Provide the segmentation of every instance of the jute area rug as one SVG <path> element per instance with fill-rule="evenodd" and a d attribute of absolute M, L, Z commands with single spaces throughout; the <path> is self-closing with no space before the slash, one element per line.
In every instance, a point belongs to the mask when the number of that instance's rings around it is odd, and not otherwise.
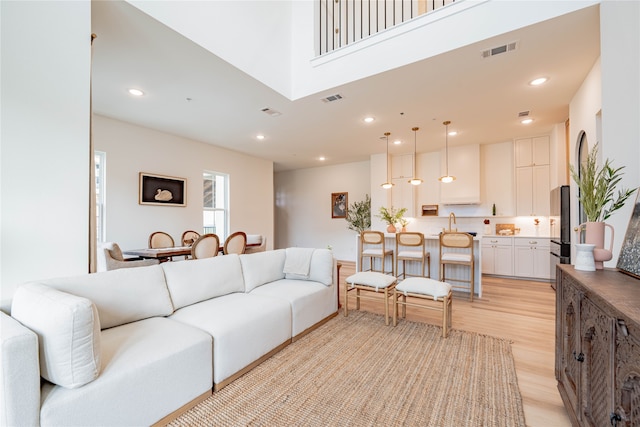
<path fill-rule="evenodd" d="M 525 426 L 524 414 L 510 344 L 506 340 L 455 330 L 446 339 L 442 338 L 440 327 L 400 320 L 397 327 L 385 326 L 383 316 L 370 313 L 353 311 L 345 318 L 341 313 L 322 326 L 280 352 L 172 422 L 171 426 L 462 426 Z"/>

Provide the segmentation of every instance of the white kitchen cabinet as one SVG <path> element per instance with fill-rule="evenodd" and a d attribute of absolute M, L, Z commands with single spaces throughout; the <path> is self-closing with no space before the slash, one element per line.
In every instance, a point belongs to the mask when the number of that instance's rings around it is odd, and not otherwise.
<path fill-rule="evenodd" d="M 523 167 L 541 165 L 548 165 L 550 158 L 550 145 L 548 136 L 540 136 L 540 137 L 517 139 L 515 142 L 514 152 L 515 150 L 516 167 Z"/>
<path fill-rule="evenodd" d="M 405 154 L 401 155 L 395 155 L 391 157 L 391 178 L 406 178 L 408 182 L 411 177 L 412 179 L 413 169 L 413 154 Z"/>
<path fill-rule="evenodd" d="M 516 216 L 548 216 L 550 212 L 550 177 L 549 154 L 549 136 L 521 139 L 515 140 L 516 188 Z"/>
<path fill-rule="evenodd" d="M 518 216 L 548 216 L 550 213 L 550 180 L 549 176 L 550 170 L 548 165 L 539 166 L 516 168 L 516 211 Z"/>
<path fill-rule="evenodd" d="M 510 276 L 514 276 L 513 259 L 513 237 L 484 236 L 482 239 L 482 263 L 481 270 L 483 274 L 490 274 Z"/>
<path fill-rule="evenodd" d="M 514 269 L 516 277 L 522 277 L 542 279 L 547 280 L 551 280 L 550 261 L 550 238 L 542 238 L 514 237 Z"/>

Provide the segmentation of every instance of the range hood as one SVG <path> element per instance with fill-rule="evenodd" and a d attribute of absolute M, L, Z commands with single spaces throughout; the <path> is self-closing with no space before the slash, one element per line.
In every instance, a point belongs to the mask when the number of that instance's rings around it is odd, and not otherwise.
<path fill-rule="evenodd" d="M 480 192 L 480 144 L 449 147 L 449 173 L 457 178 L 452 183 L 440 183 L 440 203 L 444 205 L 477 205 L 481 203 Z M 445 151 L 441 150 L 441 170 L 444 174 L 446 166 Z"/>

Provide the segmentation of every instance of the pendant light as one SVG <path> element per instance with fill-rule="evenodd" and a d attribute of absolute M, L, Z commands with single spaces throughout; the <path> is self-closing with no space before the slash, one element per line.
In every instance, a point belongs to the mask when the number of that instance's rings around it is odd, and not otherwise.
<path fill-rule="evenodd" d="M 443 183 L 450 183 L 454 181 L 456 179 L 455 176 L 451 176 L 449 173 L 448 164 L 448 125 L 452 122 L 448 121 L 444 121 L 443 124 L 445 125 L 446 129 L 445 137 L 446 161 L 446 175 L 439 178 L 439 181 Z"/>
<path fill-rule="evenodd" d="M 412 130 L 414 133 L 414 150 L 413 167 L 413 171 L 412 178 L 408 182 L 413 185 L 415 186 L 419 185 L 424 181 L 421 179 L 416 177 L 416 134 L 419 129 L 419 127 L 413 127 Z"/>
<path fill-rule="evenodd" d="M 394 184 L 390 181 L 389 176 L 389 168 L 390 164 L 389 159 L 389 138 L 390 132 L 385 132 L 384 134 L 386 137 L 386 145 L 387 155 L 386 159 L 387 173 L 387 179 L 385 183 L 381 184 L 382 189 L 388 189 L 392 188 Z"/>

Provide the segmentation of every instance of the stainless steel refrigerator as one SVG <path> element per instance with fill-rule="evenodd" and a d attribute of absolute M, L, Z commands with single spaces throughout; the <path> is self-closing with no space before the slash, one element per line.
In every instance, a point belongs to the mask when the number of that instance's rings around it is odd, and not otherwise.
<path fill-rule="evenodd" d="M 556 264 L 571 264 L 571 241 L 570 218 L 570 187 L 567 185 L 562 185 L 552 190 L 550 194 L 550 231 L 551 235 L 550 244 L 550 255 L 551 273 L 552 281 L 551 285 L 555 290 Z"/>

